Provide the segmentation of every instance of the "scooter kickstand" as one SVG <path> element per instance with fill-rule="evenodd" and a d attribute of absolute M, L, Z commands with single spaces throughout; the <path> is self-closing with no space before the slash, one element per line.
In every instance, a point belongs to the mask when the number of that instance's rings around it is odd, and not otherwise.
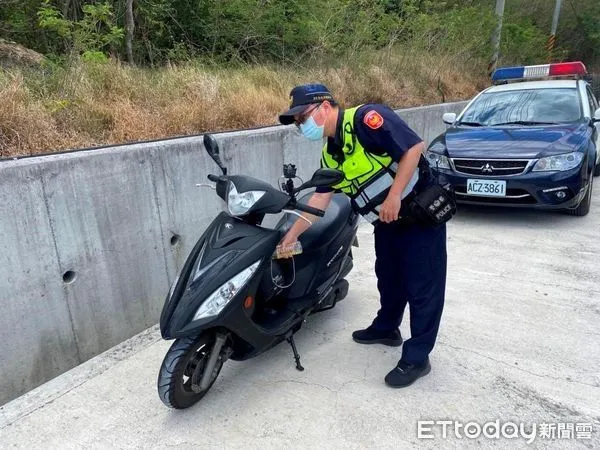
<path fill-rule="evenodd" d="M 300 364 L 300 355 L 298 354 L 293 335 L 286 339 L 287 341 L 291 346 L 293 351 L 296 364 L 296 369 L 299 371 L 304 371 L 304 367 Z"/>

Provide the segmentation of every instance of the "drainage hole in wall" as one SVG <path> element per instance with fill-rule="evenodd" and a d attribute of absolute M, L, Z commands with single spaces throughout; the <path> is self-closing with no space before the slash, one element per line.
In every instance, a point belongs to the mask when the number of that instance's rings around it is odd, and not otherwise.
<path fill-rule="evenodd" d="M 74 282 L 76 278 L 76 272 L 72 271 L 69 270 L 63 274 L 63 282 L 67 284 L 70 284 Z"/>
<path fill-rule="evenodd" d="M 172 246 L 174 246 L 180 242 L 180 236 L 176 234 L 175 234 L 171 237 L 170 242 Z"/>

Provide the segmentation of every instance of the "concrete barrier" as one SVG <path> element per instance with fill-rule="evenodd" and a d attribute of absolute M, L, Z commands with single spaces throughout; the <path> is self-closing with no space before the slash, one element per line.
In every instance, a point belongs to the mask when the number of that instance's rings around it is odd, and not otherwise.
<path fill-rule="evenodd" d="M 72 152 L 54 155 L 0 161 L 0 309 L 0 405 L 79 364 L 156 323 L 169 286 L 197 239 L 223 205 L 212 190 L 194 187 L 219 170 L 204 151 L 201 136 L 189 137 Z M 320 144 L 307 142 L 290 127 L 279 126 L 218 134 L 217 138 L 230 173 L 248 174 L 275 184 L 281 174 L 283 161 L 297 164 L 299 176 L 307 179 L 318 166 Z M 440 116 L 445 112 L 459 112 L 466 103 L 462 102 L 405 109 L 397 112 L 428 142 L 445 129 Z"/>

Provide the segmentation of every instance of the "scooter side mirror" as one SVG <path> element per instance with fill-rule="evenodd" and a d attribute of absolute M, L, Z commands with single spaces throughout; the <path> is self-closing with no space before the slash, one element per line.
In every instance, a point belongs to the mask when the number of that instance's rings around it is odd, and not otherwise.
<path fill-rule="evenodd" d="M 332 186 L 341 182 L 344 178 L 344 172 L 334 169 L 326 168 L 322 168 L 315 171 L 311 179 L 304 183 L 299 187 L 295 191 L 297 192 L 304 189 L 315 187 L 327 187 Z"/>
<path fill-rule="evenodd" d="M 227 173 L 227 168 L 223 164 L 220 158 L 218 143 L 213 136 L 209 134 L 205 134 L 203 137 L 204 146 L 207 152 L 219 167 L 222 171 L 225 176 Z"/>

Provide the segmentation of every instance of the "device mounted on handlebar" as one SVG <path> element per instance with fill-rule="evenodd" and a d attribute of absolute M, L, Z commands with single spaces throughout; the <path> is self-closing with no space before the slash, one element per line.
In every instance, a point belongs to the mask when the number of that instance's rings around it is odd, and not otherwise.
<path fill-rule="evenodd" d="M 294 186 L 293 179 L 297 178 L 297 170 L 295 164 L 283 164 L 283 177 L 287 180 L 281 183 L 281 189 L 293 198 L 295 198 L 296 191 Z"/>
<path fill-rule="evenodd" d="M 284 164 L 283 167 L 283 173 L 285 178 L 296 178 L 296 176 L 297 170 L 295 165 L 293 164 Z"/>

